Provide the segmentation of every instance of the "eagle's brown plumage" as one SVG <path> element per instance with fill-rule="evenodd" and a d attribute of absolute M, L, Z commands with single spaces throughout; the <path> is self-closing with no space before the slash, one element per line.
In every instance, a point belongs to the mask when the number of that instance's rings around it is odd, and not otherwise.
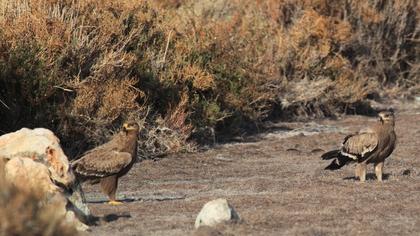
<path fill-rule="evenodd" d="M 379 181 L 382 181 L 382 173 L 384 161 L 394 150 L 396 143 L 396 135 L 394 130 L 395 120 L 393 112 L 387 111 L 378 113 L 379 122 L 367 129 L 362 130 L 355 134 L 350 135 L 346 137 L 340 150 L 333 150 L 323 154 L 321 158 L 325 160 L 334 159 L 325 169 L 334 170 L 339 169 L 348 163 L 357 162 L 356 173 L 356 177 L 359 177 L 361 181 L 365 181 L 366 175 L 367 164 L 373 163 L 375 166 L 375 172 Z"/>
<path fill-rule="evenodd" d="M 77 176 L 81 181 L 90 180 L 97 180 L 101 183 L 102 191 L 107 194 L 110 200 L 110 204 L 119 204 L 115 200 L 115 196 L 118 183 L 118 178 L 126 174 L 131 168 L 135 161 L 137 152 L 137 143 L 139 128 L 138 123 L 125 123 L 122 130 L 117 134 L 108 142 L 91 150 L 86 152 L 81 158 L 73 162 L 72 165 L 73 169 Z"/>

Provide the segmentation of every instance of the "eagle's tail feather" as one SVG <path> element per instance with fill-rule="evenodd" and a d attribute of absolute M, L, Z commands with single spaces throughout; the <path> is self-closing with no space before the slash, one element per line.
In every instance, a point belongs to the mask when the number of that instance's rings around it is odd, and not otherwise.
<path fill-rule="evenodd" d="M 353 160 L 345 156 L 339 154 L 326 168 L 325 166 L 325 170 L 333 170 L 331 171 L 337 170 L 341 168 L 352 161 Z"/>
<path fill-rule="evenodd" d="M 327 160 L 331 159 L 336 158 L 339 156 L 340 152 L 340 150 L 333 150 L 328 152 L 327 152 L 322 155 L 321 157 L 323 160 Z"/>

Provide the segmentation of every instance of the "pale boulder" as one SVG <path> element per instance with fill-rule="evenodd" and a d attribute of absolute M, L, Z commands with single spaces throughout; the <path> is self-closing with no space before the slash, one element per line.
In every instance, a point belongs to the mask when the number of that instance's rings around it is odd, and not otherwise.
<path fill-rule="evenodd" d="M 63 215 L 68 222 L 72 222 L 78 229 L 85 230 L 89 228 L 79 220 L 86 222 L 90 216 L 89 210 L 84 202 L 83 194 L 76 182 L 67 157 L 64 153 L 59 143 L 59 139 L 50 130 L 42 128 L 32 129 L 24 128 L 15 132 L 0 136 L 0 158 L 4 165 L 5 180 L 12 184 L 23 191 L 30 191 L 39 194 L 46 203 L 50 203 L 55 205 L 59 214 Z"/>
<path fill-rule="evenodd" d="M 235 221 L 239 220 L 239 216 L 232 206 L 230 206 L 226 199 L 216 199 L 205 204 L 200 212 L 197 217 L 195 223 L 195 228 L 199 228 L 201 226 L 214 226 L 220 223 L 227 222 Z"/>
<path fill-rule="evenodd" d="M 15 157 L 8 161 L 7 161 L 4 167 L 5 173 L 5 180 L 11 183 L 18 188 L 25 191 L 39 193 L 46 196 L 48 195 L 52 195 L 57 193 L 61 193 L 61 189 L 56 185 L 51 180 L 49 171 L 46 165 L 36 162 L 31 159 L 23 157 Z"/>
<path fill-rule="evenodd" d="M 35 161 L 43 164 L 47 167 L 51 174 L 51 178 L 56 182 L 66 186 L 72 185 L 75 180 L 75 176 L 71 170 L 69 162 L 67 157 L 64 153 L 59 143 L 59 139 L 55 136 L 53 132 L 44 128 L 38 128 L 34 129 L 22 128 L 20 130 L 0 136 L 0 158 L 12 159 L 15 157 L 22 157 L 29 158 Z"/>

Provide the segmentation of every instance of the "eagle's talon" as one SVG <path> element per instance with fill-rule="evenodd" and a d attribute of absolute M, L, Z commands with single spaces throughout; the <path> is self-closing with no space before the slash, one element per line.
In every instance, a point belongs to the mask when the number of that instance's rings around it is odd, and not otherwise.
<path fill-rule="evenodd" d="M 124 204 L 123 203 L 119 201 L 109 201 L 108 204 L 111 205 L 115 206 L 120 205 Z"/>

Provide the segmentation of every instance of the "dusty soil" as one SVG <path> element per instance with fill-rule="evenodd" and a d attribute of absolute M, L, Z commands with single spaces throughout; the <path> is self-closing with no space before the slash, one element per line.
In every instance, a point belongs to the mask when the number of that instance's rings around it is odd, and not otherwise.
<path fill-rule="evenodd" d="M 240 223 L 219 226 L 217 230 L 228 235 L 420 235 L 420 110 L 400 109 L 397 114 L 396 130 L 398 138 L 398 146 L 385 164 L 385 181 L 379 184 L 373 174 L 373 168 L 369 167 L 369 177 L 367 183 L 360 183 L 353 178 L 355 166 L 348 166 L 336 172 L 323 171 L 323 167 L 329 164 L 319 159 L 321 152 L 337 147 L 341 142 L 345 135 L 376 121 L 374 117 L 346 116 L 337 120 L 324 120 L 308 123 L 290 123 L 274 124 L 271 132 L 258 135 L 246 142 L 221 145 L 206 151 L 192 154 L 178 154 L 157 161 L 147 160 L 136 164 L 128 175 L 123 178 L 119 185 L 119 198 L 125 202 L 122 206 L 110 206 L 103 202 L 104 197 L 99 190 L 99 186 L 84 186 L 92 213 L 98 217 L 97 225 L 92 227 L 91 235 L 189 235 L 193 233 L 195 217 L 206 202 L 218 198 L 226 198 L 236 209 L 242 219 Z"/>

